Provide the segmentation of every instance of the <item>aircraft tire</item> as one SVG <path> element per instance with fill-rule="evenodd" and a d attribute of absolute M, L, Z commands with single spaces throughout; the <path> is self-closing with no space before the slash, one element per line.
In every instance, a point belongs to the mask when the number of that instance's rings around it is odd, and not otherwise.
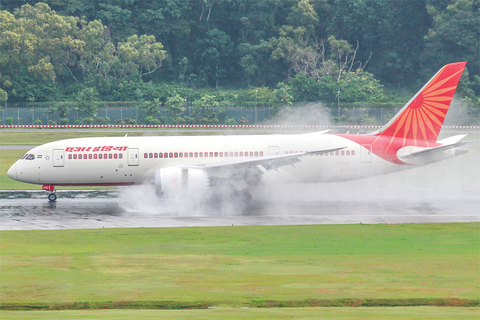
<path fill-rule="evenodd" d="M 48 200 L 51 202 L 55 202 L 57 198 L 57 195 L 54 193 L 50 193 L 48 196 Z"/>

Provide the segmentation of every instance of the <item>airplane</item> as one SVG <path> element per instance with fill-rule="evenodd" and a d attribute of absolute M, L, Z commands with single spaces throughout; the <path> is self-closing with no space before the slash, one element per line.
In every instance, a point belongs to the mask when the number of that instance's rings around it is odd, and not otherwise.
<path fill-rule="evenodd" d="M 180 194 L 196 194 L 200 195 L 221 194 L 239 198 L 247 202 L 252 198 L 247 188 L 260 184 L 265 177 L 275 175 L 286 181 L 310 183 L 345 181 L 386 174 L 425 165 L 466 153 L 467 149 L 459 148 L 469 142 L 459 141 L 467 135 L 458 135 L 437 141 L 438 136 L 466 63 L 460 62 L 446 65 L 437 72 L 390 121 L 377 131 L 367 134 L 329 134 L 325 131 L 301 134 L 203 136 L 137 137 L 106 137 L 67 139 L 49 143 L 33 148 L 12 165 L 8 172 L 9 178 L 26 183 L 42 185 L 44 190 L 48 191 L 48 201 L 57 201 L 55 186 L 126 186 L 151 181 L 158 197 L 167 197 Z"/>

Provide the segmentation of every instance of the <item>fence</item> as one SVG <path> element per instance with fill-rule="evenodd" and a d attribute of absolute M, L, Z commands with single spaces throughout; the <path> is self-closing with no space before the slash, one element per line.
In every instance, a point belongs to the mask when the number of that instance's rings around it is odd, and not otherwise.
<path fill-rule="evenodd" d="M 224 108 L 220 107 L 210 109 L 210 113 L 214 112 L 218 122 L 201 122 L 201 119 L 206 117 L 206 110 L 196 115 L 192 106 L 187 106 L 182 116 L 191 118 L 191 122 L 185 122 L 189 124 L 224 124 L 229 119 L 235 119 L 228 124 L 299 124 L 322 125 L 326 124 L 355 125 L 382 125 L 389 121 L 401 108 L 358 108 L 354 107 L 346 108 L 305 107 L 292 106 L 285 110 L 279 110 L 275 108 L 261 107 L 230 107 Z M 0 116 L 1 124 L 8 125 L 46 125 L 50 124 L 75 125 L 85 124 L 82 112 L 70 109 L 67 120 L 61 121 L 58 114 L 48 114 L 46 106 L 42 108 L 8 107 L 0 110 Z M 132 107 L 117 106 L 119 107 L 110 107 L 98 108 L 95 123 L 103 125 L 114 124 L 145 124 L 145 115 L 142 110 Z M 480 108 L 451 108 L 446 120 L 445 125 L 467 126 L 472 125 L 478 126 L 480 122 Z M 160 108 L 157 115 L 161 124 L 174 124 L 171 113 L 164 108 Z"/>

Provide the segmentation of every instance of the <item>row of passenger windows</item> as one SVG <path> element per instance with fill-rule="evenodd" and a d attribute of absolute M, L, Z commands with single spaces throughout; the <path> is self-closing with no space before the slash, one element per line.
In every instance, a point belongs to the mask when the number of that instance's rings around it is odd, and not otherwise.
<path fill-rule="evenodd" d="M 116 154 L 108 153 L 110 154 L 100 154 L 94 153 L 96 154 L 70 154 L 68 155 L 68 159 L 115 159 L 123 159 L 123 154 L 119 153 L 121 154 L 114 153 Z"/>
<path fill-rule="evenodd" d="M 148 153 L 144 153 L 144 158 L 186 158 L 209 157 L 263 157 L 264 153 L 263 151 L 249 151 L 241 152 L 235 151 L 237 152 L 180 152 Z M 346 156 L 355 155 L 355 150 L 342 150 L 328 153 L 314 154 L 317 156 Z M 298 151 L 286 151 L 285 154 L 289 154 L 298 153 Z"/>
<path fill-rule="evenodd" d="M 351 156 L 355 156 L 355 151 L 353 150 L 339 150 L 341 151 L 328 152 L 330 153 L 311 154 L 311 156 Z M 300 151 L 286 151 L 285 154 L 290 154 L 297 153 Z M 300 152 L 302 152 L 301 150 Z"/>
<path fill-rule="evenodd" d="M 237 152 L 186 152 L 144 153 L 144 158 L 187 158 L 210 157 L 263 157 L 264 153 L 263 151 L 249 151 L 241 152 L 235 151 Z M 116 154 L 118 153 L 100 154 L 95 153 L 93 154 L 69 154 L 67 159 L 123 159 L 123 153 Z M 314 154 L 317 156 L 355 156 L 355 150 L 342 150 L 340 151 L 326 153 Z M 28 154 L 22 157 L 22 159 L 33 160 L 35 155 Z M 286 151 L 285 154 L 289 154 L 298 153 L 298 151 Z"/>
<path fill-rule="evenodd" d="M 253 151 L 240 152 L 235 152 L 175 152 L 153 153 L 144 153 L 144 158 L 187 158 L 210 157 L 256 157 L 260 156 L 261 158 L 264 154 L 263 151 L 258 152 L 258 151 L 253 152 Z"/>

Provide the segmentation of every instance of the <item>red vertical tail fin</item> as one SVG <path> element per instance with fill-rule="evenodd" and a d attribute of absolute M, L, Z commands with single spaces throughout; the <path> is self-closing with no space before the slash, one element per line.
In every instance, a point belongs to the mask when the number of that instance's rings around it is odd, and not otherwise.
<path fill-rule="evenodd" d="M 465 68 L 466 62 L 458 62 L 445 65 L 396 115 L 394 118 L 378 131 L 373 133 L 379 136 L 384 136 L 391 137 L 391 141 L 399 138 L 403 140 L 403 145 L 409 144 L 429 146 L 429 142 L 436 141 L 459 81 Z"/>

